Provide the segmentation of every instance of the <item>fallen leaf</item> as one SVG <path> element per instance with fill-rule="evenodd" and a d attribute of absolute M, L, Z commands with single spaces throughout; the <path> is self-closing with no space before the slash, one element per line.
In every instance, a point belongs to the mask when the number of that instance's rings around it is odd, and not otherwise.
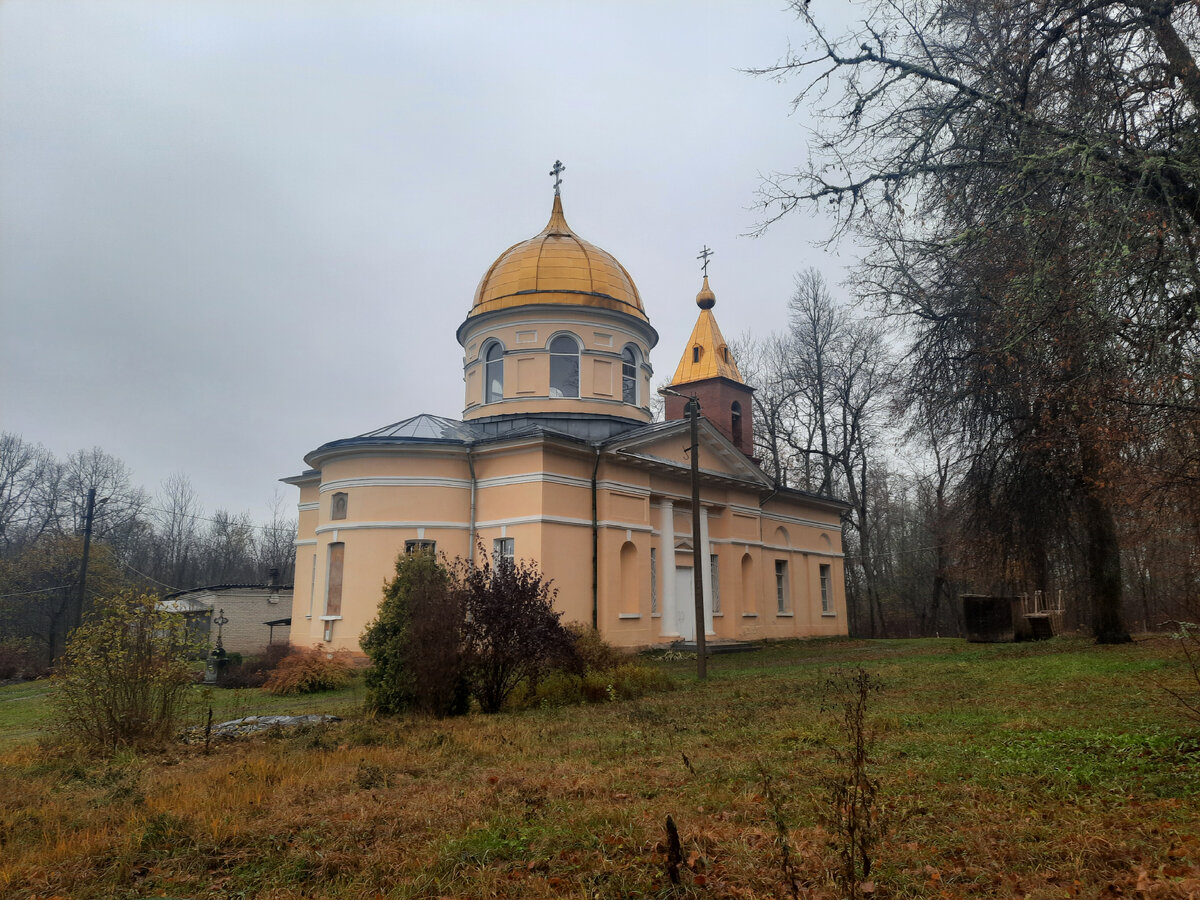
<path fill-rule="evenodd" d="M 1135 890 L 1142 892 L 1149 892 L 1152 886 L 1152 882 L 1146 869 L 1142 868 L 1137 870 L 1137 882 Z"/>

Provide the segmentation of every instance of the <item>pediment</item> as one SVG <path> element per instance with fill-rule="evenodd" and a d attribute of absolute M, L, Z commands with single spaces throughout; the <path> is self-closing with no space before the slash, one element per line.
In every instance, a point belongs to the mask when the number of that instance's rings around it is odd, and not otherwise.
<path fill-rule="evenodd" d="M 686 420 L 678 420 L 648 426 L 605 443 L 605 450 L 642 464 L 659 468 L 678 469 L 682 475 L 690 470 L 691 462 L 688 450 L 690 443 L 690 423 Z M 771 487 L 770 479 L 706 419 L 701 418 L 698 430 L 700 450 L 699 465 L 702 475 L 750 483 L 767 488 Z"/>

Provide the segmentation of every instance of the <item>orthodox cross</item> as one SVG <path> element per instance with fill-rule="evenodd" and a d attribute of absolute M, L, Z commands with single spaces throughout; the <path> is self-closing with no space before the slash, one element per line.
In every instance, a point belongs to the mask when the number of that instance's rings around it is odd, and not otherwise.
<path fill-rule="evenodd" d="M 222 638 L 222 630 L 224 624 L 228 624 L 229 620 L 224 616 L 223 609 L 221 609 L 218 616 L 212 622 L 218 626 L 218 634 L 216 648 L 219 651 L 223 651 Z"/>
<path fill-rule="evenodd" d="M 561 172 L 565 170 L 565 166 L 560 160 L 556 160 L 549 174 L 554 176 L 555 180 L 554 183 L 555 193 L 556 197 L 560 194 Z"/>
<path fill-rule="evenodd" d="M 695 258 L 703 260 L 702 268 L 704 277 L 707 277 L 707 272 L 708 258 L 712 255 L 714 255 L 714 251 L 708 248 L 705 244 L 701 253 Z"/>

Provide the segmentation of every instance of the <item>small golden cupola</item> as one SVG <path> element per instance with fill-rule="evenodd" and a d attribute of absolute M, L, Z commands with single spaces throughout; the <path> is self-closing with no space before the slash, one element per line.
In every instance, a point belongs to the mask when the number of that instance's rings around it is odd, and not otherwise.
<path fill-rule="evenodd" d="M 671 388 L 709 378 L 722 377 L 744 384 L 743 379 L 712 312 L 716 299 L 705 274 L 701 291 L 697 294 L 696 302 L 701 312 L 692 332 L 685 351 L 670 383 Z"/>
<path fill-rule="evenodd" d="M 677 394 L 699 398 L 702 413 L 739 449 L 748 455 L 752 452 L 752 388 L 745 384 L 733 354 L 723 336 L 712 311 L 717 301 L 705 271 L 702 288 L 695 298 L 701 311 L 669 386 L 674 393 L 664 393 L 666 420 L 681 419 L 685 417 L 685 400 Z M 712 252 L 706 248 L 702 255 L 707 269 L 707 257 Z"/>

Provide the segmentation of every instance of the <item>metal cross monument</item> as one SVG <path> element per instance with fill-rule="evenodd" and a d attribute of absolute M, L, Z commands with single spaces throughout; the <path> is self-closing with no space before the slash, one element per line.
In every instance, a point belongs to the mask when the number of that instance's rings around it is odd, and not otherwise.
<path fill-rule="evenodd" d="M 560 194 L 561 172 L 565 170 L 565 166 L 560 160 L 556 160 L 549 174 L 555 177 L 554 185 L 556 197 Z"/>
<path fill-rule="evenodd" d="M 224 650 L 222 640 L 222 632 L 224 624 L 228 624 L 229 620 L 224 615 L 223 609 L 221 609 L 218 616 L 212 622 L 218 626 L 218 633 L 216 645 L 216 650 L 223 654 Z"/>
<path fill-rule="evenodd" d="M 707 277 L 707 268 L 709 261 L 709 256 L 714 255 L 714 251 L 708 248 L 704 245 L 701 253 L 695 258 L 703 260 L 702 269 L 704 277 Z"/>

